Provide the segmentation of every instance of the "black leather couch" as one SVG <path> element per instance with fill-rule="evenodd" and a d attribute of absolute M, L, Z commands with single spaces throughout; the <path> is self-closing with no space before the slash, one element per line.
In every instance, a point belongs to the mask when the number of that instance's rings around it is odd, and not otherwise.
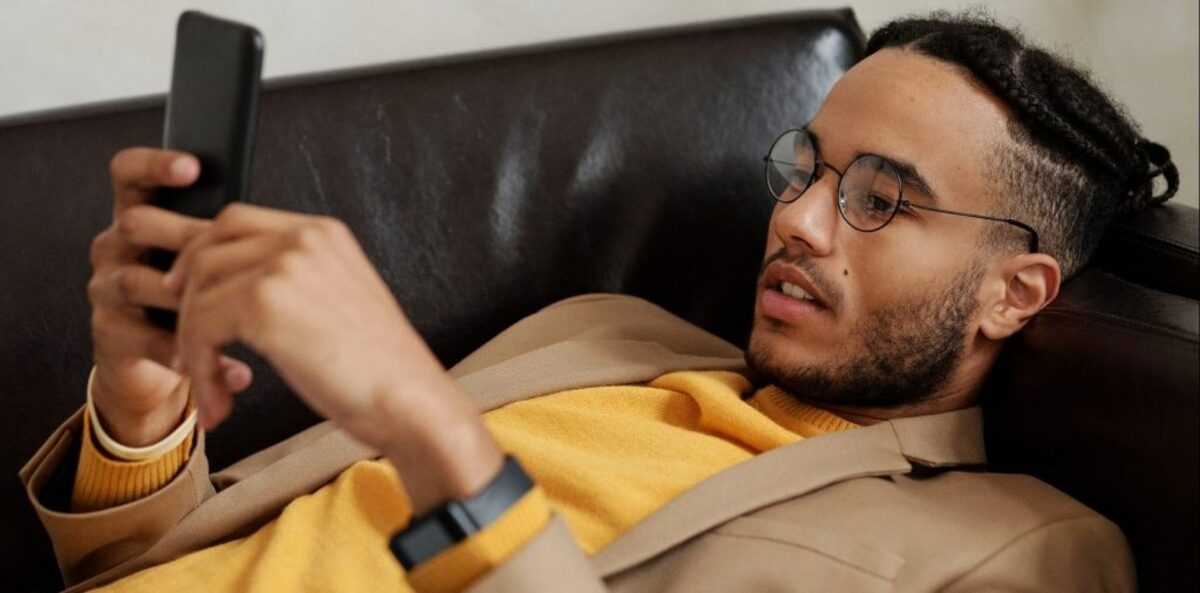
<path fill-rule="evenodd" d="M 810 118 L 833 81 L 862 55 L 863 36 L 849 11 L 806 13 L 605 38 L 275 81 L 263 97 L 252 193 L 257 204 L 340 217 L 349 224 L 417 327 L 449 365 L 510 323 L 559 298 L 588 291 L 627 292 L 649 299 L 738 344 L 745 338 L 771 202 L 762 185 L 760 157 L 777 132 Z M 1172 204 L 1124 221 L 1109 234 L 1099 258 L 1008 348 L 987 389 L 988 439 L 994 470 L 1034 473 L 1118 521 L 1133 542 L 1144 590 L 1195 590 L 1198 582 L 1197 359 L 1197 210 Z M 50 547 L 19 486 L 15 473 L 53 428 L 81 404 L 91 353 L 86 294 L 89 242 L 110 220 L 107 160 L 120 147 L 160 141 L 163 97 L 0 121 L 0 271 L 0 398 L 6 444 L 0 452 L 0 589 L 49 591 L 59 585 Z M 253 362 L 258 378 L 229 421 L 208 441 L 214 470 L 317 422 L 257 357 L 235 347 Z"/>

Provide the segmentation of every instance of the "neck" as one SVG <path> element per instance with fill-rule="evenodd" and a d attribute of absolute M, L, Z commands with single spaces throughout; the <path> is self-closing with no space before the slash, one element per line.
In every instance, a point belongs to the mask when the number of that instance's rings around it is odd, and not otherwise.
<path fill-rule="evenodd" d="M 968 392 L 964 393 L 949 393 L 924 399 L 915 403 L 883 408 L 884 407 L 857 406 L 832 404 L 825 402 L 809 402 L 813 405 L 821 408 L 845 420 L 864 426 L 900 418 L 941 413 L 966 408 L 975 404 L 977 400 L 977 392 Z"/>
<path fill-rule="evenodd" d="M 869 425 L 900 418 L 942 413 L 969 407 L 977 404 L 983 382 L 998 353 L 996 349 L 982 348 L 966 356 L 957 370 L 948 381 L 934 393 L 917 401 L 899 406 L 881 407 L 846 405 L 827 402 L 807 402 L 851 422 L 861 425 Z"/>

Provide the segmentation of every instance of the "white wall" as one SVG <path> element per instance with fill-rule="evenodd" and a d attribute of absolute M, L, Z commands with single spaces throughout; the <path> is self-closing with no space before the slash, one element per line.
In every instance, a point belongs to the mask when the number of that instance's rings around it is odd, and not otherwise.
<path fill-rule="evenodd" d="M 848 1 L 796 0 L 383 0 L 0 0 L 0 116 L 124 97 L 165 92 L 168 84 L 174 20 L 184 8 L 195 8 L 256 24 L 268 39 L 265 76 L 270 77 L 666 25 L 844 4 Z M 1090 68 L 1142 124 L 1145 135 L 1171 148 L 1184 178 L 1179 201 L 1197 206 L 1200 151 L 1197 118 L 1200 102 L 1198 81 L 1197 4 L 1195 0 L 1006 0 L 988 8 L 1004 21 L 1021 24 L 1032 38 L 1071 55 Z M 913 0 L 858 0 L 851 2 L 867 31 L 891 18 L 908 12 L 976 6 L 978 2 Z"/>

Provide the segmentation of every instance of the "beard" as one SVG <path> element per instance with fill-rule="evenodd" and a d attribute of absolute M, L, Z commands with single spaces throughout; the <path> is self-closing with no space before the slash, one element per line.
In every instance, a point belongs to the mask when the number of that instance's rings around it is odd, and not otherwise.
<path fill-rule="evenodd" d="M 852 331 L 847 351 L 829 363 L 817 365 L 787 361 L 784 353 L 771 351 L 767 346 L 756 342 L 753 332 L 744 357 L 748 366 L 761 380 L 768 381 L 794 397 L 806 402 L 882 408 L 892 408 L 920 402 L 931 397 L 946 383 L 958 366 L 964 354 L 968 325 L 978 308 L 977 291 L 983 277 L 983 267 L 973 262 L 965 270 L 935 294 L 895 304 L 872 314 Z M 796 262 L 812 274 L 812 266 Z"/>

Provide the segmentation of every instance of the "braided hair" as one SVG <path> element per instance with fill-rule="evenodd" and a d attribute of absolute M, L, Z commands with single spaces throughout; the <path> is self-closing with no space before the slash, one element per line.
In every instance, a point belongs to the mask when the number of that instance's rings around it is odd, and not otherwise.
<path fill-rule="evenodd" d="M 1142 137 L 1134 121 L 1090 80 L 1086 70 L 1042 49 L 1028 45 L 1019 34 L 983 16 L 937 12 L 928 16 L 895 20 L 874 31 L 867 43 L 867 56 L 886 48 L 905 48 L 963 68 L 1001 100 L 1012 113 L 1007 140 L 997 144 L 996 166 L 987 173 L 1010 198 L 1000 206 L 1006 216 L 1028 221 L 1043 236 L 1043 250 L 1058 259 L 1065 277 L 1070 278 L 1088 261 L 1113 217 L 1140 211 L 1170 199 L 1179 187 L 1179 175 L 1167 149 Z M 1003 236 L 1004 229 L 992 229 L 987 238 L 1002 244 L 1013 240 Z M 1154 179 L 1162 176 L 1166 187 L 1156 195 Z"/>

